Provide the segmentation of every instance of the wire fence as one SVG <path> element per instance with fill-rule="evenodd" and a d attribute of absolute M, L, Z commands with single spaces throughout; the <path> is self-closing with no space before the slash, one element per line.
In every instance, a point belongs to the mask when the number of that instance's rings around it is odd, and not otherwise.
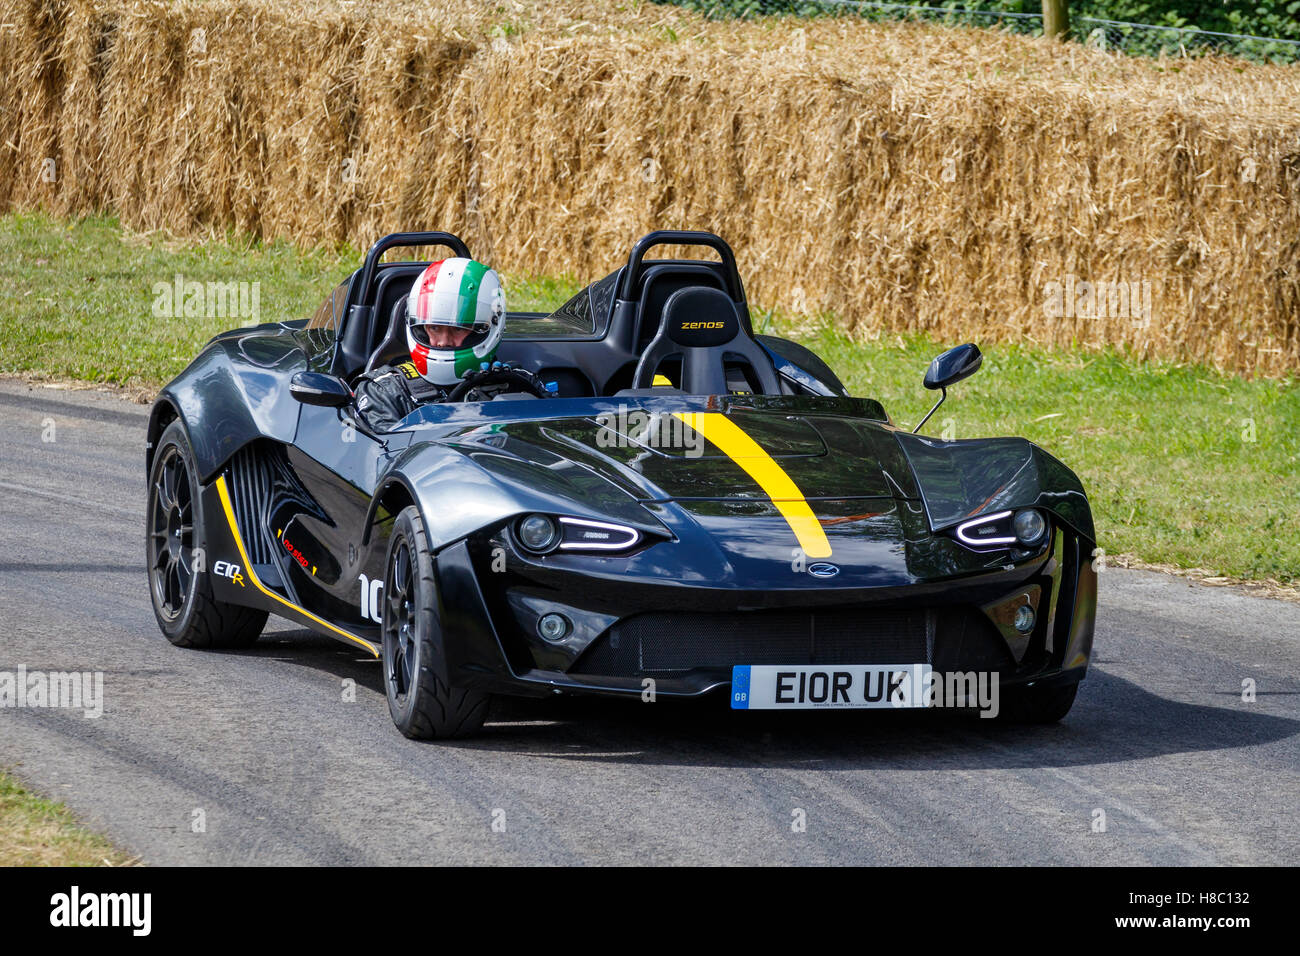
<path fill-rule="evenodd" d="M 1300 41 L 1209 31 L 1192 28 L 1180 28 L 1130 23 L 1084 16 L 1072 17 L 1072 33 L 1074 38 L 1096 48 L 1110 49 L 1132 55 L 1165 56 L 1190 56 L 1212 54 L 1233 56 L 1251 60 L 1284 63 L 1300 63 Z"/>
<path fill-rule="evenodd" d="M 1218 32 L 1192 28 L 1133 23 L 1072 14 L 1069 38 L 1094 48 L 1141 56 L 1186 57 L 1215 54 L 1263 62 L 1300 63 L 1300 41 L 1287 39 Z M 869 21 L 911 21 L 990 28 L 1012 33 L 1042 36 L 1042 13 L 970 9 L 953 2 L 936 7 L 865 0 L 657 0 L 701 11 L 711 16 L 744 17 L 783 14 L 801 16 L 854 15 Z"/>

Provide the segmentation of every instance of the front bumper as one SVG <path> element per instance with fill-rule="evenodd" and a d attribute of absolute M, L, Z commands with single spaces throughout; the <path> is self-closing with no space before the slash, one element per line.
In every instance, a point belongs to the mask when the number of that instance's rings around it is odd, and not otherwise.
<path fill-rule="evenodd" d="M 516 696 L 543 696 L 564 693 L 641 696 L 652 681 L 656 697 L 698 697 L 730 686 L 733 664 L 929 664 L 938 672 L 996 671 L 1002 687 L 1081 680 L 1090 659 L 1096 599 L 1096 575 L 1090 564 L 1091 543 L 1057 527 L 1049 546 L 1029 561 L 959 577 L 890 587 L 814 587 L 754 589 L 678 583 L 650 561 L 617 564 L 618 559 L 567 555 L 563 562 L 531 560 L 512 551 L 505 537 L 485 535 L 446 548 L 435 557 L 446 651 L 446 677 L 455 685 Z M 562 613 L 571 624 L 563 638 L 553 642 L 539 637 L 536 620 L 545 613 Z M 1028 635 L 1014 631 L 1008 610 L 1023 602 L 1035 606 L 1035 625 Z"/>

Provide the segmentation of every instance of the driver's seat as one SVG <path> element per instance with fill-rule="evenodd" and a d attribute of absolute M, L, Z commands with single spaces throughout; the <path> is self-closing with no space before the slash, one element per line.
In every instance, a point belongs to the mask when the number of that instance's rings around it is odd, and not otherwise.
<path fill-rule="evenodd" d="M 406 315 L 407 295 L 403 295 L 397 301 L 390 312 L 388 328 L 384 336 L 371 354 L 363 371 L 367 373 L 399 359 L 405 354 L 409 354 L 406 336 L 407 319 Z"/>
<path fill-rule="evenodd" d="M 633 379 L 632 389 L 649 389 L 661 361 L 673 355 L 681 355 L 681 390 L 689 394 L 706 395 L 728 395 L 725 359 L 732 356 L 751 366 L 758 385 L 757 394 L 782 395 L 779 379 L 770 356 L 747 331 L 738 314 L 736 304 L 721 290 L 705 286 L 691 286 L 674 292 L 665 303 L 659 328 L 639 360 Z"/>

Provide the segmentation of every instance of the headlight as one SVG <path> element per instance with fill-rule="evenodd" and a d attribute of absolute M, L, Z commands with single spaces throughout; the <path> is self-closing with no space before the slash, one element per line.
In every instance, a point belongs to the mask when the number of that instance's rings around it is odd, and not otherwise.
<path fill-rule="evenodd" d="M 1024 509 L 1015 514 L 1012 524 L 1017 539 L 1026 546 L 1032 546 L 1038 544 L 1042 539 L 1047 529 L 1047 523 L 1041 512 L 1034 509 Z"/>
<path fill-rule="evenodd" d="M 634 548 L 642 542 L 642 533 L 634 528 L 614 523 L 567 516 L 552 517 L 544 514 L 534 513 L 519 519 L 515 525 L 515 538 L 527 552 L 540 555 L 558 550 L 576 552 L 623 552 Z"/>
<path fill-rule="evenodd" d="M 1017 543 L 1016 538 L 1009 533 L 1005 522 L 1011 515 L 1010 510 L 994 514 L 983 516 L 963 523 L 956 528 L 956 535 L 962 543 L 977 548 L 993 547 Z"/>
<path fill-rule="evenodd" d="M 639 542 L 641 535 L 636 529 L 611 523 L 561 516 L 560 520 L 563 530 L 563 540 L 559 547 L 563 550 L 621 551 L 630 548 Z"/>
<path fill-rule="evenodd" d="M 522 519 L 518 524 L 516 530 L 520 542 L 527 550 L 539 553 L 550 551 L 559 540 L 560 532 L 555 522 L 547 516 L 539 514 L 532 514 Z"/>
<path fill-rule="evenodd" d="M 1032 507 L 1013 512 L 1009 510 L 984 515 L 962 522 L 952 532 L 961 543 L 977 550 L 991 550 L 1017 546 L 1024 548 L 1036 548 L 1043 544 L 1049 531 L 1050 525 L 1043 512 Z"/>

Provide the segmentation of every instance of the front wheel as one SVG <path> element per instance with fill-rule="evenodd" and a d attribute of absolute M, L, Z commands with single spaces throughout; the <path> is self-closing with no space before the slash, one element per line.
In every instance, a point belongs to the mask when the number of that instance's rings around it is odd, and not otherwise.
<path fill-rule="evenodd" d="M 412 739 L 454 738 L 473 734 L 483 725 L 490 697 L 484 693 L 450 686 L 437 676 L 437 666 L 445 661 L 441 621 L 438 614 L 433 564 L 419 511 L 413 505 L 402 510 L 395 522 L 387 556 L 382 617 L 382 661 L 386 696 L 393 721 L 401 733 Z"/>

